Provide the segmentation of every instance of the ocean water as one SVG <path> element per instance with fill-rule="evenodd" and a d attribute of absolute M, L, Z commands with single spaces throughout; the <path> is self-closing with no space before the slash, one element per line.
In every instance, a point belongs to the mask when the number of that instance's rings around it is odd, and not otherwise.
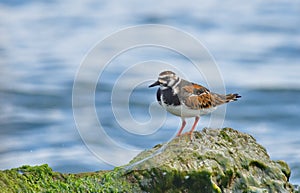
<path fill-rule="evenodd" d="M 273 160 L 285 160 L 292 169 L 291 183 L 300 184 L 300 100 L 300 16 L 300 3 L 296 1 L 254 1 L 241 3 L 235 0 L 230 0 L 221 5 L 219 1 L 200 2 L 188 1 L 164 1 L 159 4 L 154 4 L 150 1 L 132 1 L 126 2 L 89 0 L 85 1 L 6 1 L 0 1 L 0 57 L 0 169 L 7 169 L 27 164 L 33 165 L 47 163 L 56 171 L 72 173 L 110 169 L 117 165 L 125 163 L 142 150 L 172 139 L 180 125 L 180 119 L 162 111 L 155 101 L 155 89 L 149 89 L 148 85 L 154 80 L 162 69 L 171 68 L 178 71 L 189 80 L 203 84 L 212 90 L 217 89 L 211 81 L 220 79 L 227 92 L 236 92 L 243 96 L 240 101 L 227 105 L 225 119 L 219 114 L 213 120 L 210 115 L 202 117 L 197 130 L 210 126 L 211 120 L 221 121 L 223 127 L 230 127 L 252 135 L 265 147 Z M 149 34 L 138 33 L 119 40 L 116 39 L 98 51 L 91 66 L 83 75 L 78 84 L 80 88 L 76 96 L 72 95 L 74 83 L 89 53 L 105 40 L 126 27 L 153 24 L 167 25 L 189 34 L 202 44 L 218 70 L 214 73 L 205 74 L 198 71 L 186 57 L 171 49 L 160 46 L 127 47 L 128 49 L 115 55 L 101 71 L 96 71 L 102 61 L 118 47 L 124 46 L 126 42 L 145 41 Z M 183 40 L 170 37 L 170 41 L 184 50 L 204 56 Z M 95 98 L 89 93 L 92 86 L 95 91 Z M 101 127 L 93 120 L 94 113 Z M 167 36 L 162 36 L 157 39 L 162 42 Z M 95 105 L 94 110 L 88 109 L 89 105 Z M 193 123 L 189 119 L 188 127 Z"/>

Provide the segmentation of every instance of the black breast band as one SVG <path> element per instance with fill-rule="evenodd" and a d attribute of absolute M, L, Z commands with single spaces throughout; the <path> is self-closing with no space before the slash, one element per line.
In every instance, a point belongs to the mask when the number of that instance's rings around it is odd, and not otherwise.
<path fill-rule="evenodd" d="M 178 96 L 173 94 L 173 92 L 171 88 L 169 88 L 162 90 L 159 88 L 157 92 L 157 101 L 161 104 L 162 100 L 161 102 L 161 95 L 163 95 L 163 102 L 168 105 L 173 105 L 177 106 L 181 104 L 180 103 Z"/>

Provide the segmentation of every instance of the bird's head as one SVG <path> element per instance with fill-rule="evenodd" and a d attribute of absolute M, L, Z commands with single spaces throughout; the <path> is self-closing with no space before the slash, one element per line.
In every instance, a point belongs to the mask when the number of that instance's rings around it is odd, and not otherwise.
<path fill-rule="evenodd" d="M 171 87 L 173 86 L 178 82 L 179 78 L 174 72 L 170 71 L 164 71 L 160 73 L 157 81 L 150 85 L 148 86 L 151 87 L 158 86 L 166 88 L 167 87 Z"/>

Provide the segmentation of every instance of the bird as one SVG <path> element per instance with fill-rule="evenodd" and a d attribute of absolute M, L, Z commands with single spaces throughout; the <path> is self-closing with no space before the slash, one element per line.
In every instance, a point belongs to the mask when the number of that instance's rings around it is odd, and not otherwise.
<path fill-rule="evenodd" d="M 191 82 L 181 78 L 171 71 L 167 70 L 160 73 L 157 80 L 153 84 L 149 85 L 149 88 L 159 86 L 156 94 L 156 98 L 159 104 L 165 109 L 172 114 L 181 117 L 181 126 L 176 136 L 179 137 L 183 130 L 186 125 L 186 118 L 195 118 L 191 130 L 185 134 L 189 135 L 191 140 L 193 132 L 196 127 L 201 116 L 212 112 L 217 109 L 218 106 L 226 103 L 238 100 L 241 96 L 238 94 L 229 94 L 225 95 L 212 92 L 204 86 Z"/>

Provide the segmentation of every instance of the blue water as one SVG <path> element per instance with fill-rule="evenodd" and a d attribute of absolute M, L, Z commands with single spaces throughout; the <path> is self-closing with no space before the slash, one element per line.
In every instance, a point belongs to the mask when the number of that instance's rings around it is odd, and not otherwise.
<path fill-rule="evenodd" d="M 252 135 L 265 147 L 273 160 L 286 160 L 292 170 L 291 183 L 300 184 L 300 132 L 299 128 L 300 118 L 300 27 L 300 3 L 296 1 L 262 1 L 242 2 L 232 0 L 222 4 L 218 1 L 201 2 L 187 1 L 165 1 L 159 4 L 151 1 L 133 1 L 127 2 L 89 0 L 85 1 L 0 1 L 0 125 L 0 169 L 6 169 L 26 164 L 33 165 L 47 163 L 56 171 L 65 172 L 81 172 L 113 168 L 87 149 L 86 143 L 93 143 L 100 147 L 104 139 L 89 132 L 91 142 L 83 141 L 78 131 L 73 117 L 72 100 L 73 81 L 82 61 L 88 53 L 99 41 L 125 27 L 144 24 L 160 24 L 169 25 L 187 32 L 202 42 L 213 56 L 222 75 L 227 92 L 237 92 L 242 95 L 242 99 L 227 106 L 226 118 L 223 126 L 231 127 Z M 176 53 L 162 48 L 149 47 L 130 50 L 114 59 L 99 79 L 96 88 L 95 100 L 96 112 L 105 132 L 121 147 L 127 147 L 124 151 L 103 146 L 107 154 L 121 163 L 125 162 L 142 150 L 166 141 L 173 137 L 180 124 L 180 118 L 163 114 L 167 118 L 159 130 L 141 131 L 148 135 L 138 135 L 139 130 L 134 130 L 135 134 L 123 129 L 114 116 L 111 106 L 111 92 L 116 81 L 128 67 L 139 62 L 153 60 L 165 61 L 172 64 L 192 80 L 206 85 L 203 76 L 186 67 L 189 61 Z M 145 122 L 150 121 L 149 105 L 155 101 L 155 89 L 148 89 L 150 78 L 155 79 L 159 70 L 154 66 L 149 66 L 133 71 L 123 84 L 124 93 L 131 89 L 129 109 L 136 121 Z M 87 132 L 94 126 L 88 114 L 82 113 L 81 120 L 86 120 Z M 201 118 L 198 130 L 208 125 L 210 116 Z M 129 86 L 129 82 L 137 79 L 142 82 L 133 89 Z M 121 92 L 118 111 L 123 111 L 125 107 Z M 89 71 L 87 77 L 85 84 L 89 84 Z M 143 33 L 139 36 L 130 38 L 143 38 Z M 123 43 L 115 41 L 115 45 Z"/>

